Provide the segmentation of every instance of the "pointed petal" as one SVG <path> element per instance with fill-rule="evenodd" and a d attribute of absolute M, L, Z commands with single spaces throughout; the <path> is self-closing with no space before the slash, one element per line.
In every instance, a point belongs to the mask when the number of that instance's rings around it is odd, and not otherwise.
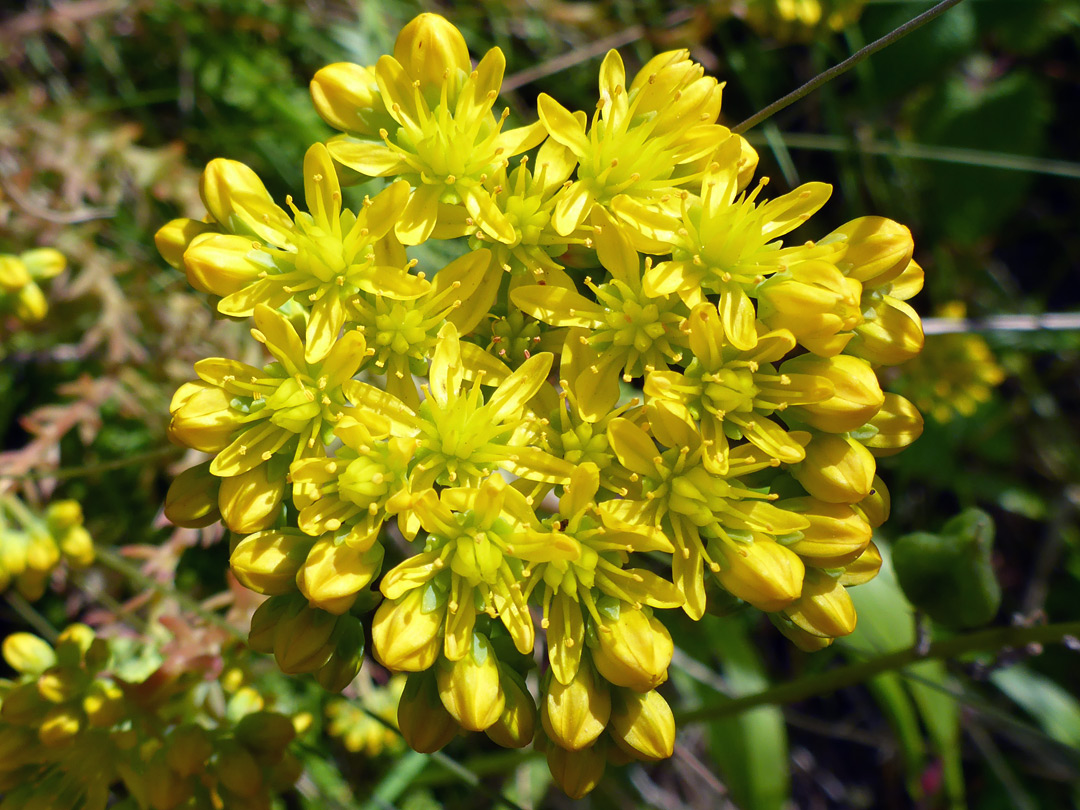
<path fill-rule="evenodd" d="M 200 193 L 208 211 L 215 220 L 234 233 L 256 235 L 265 242 L 281 247 L 287 244 L 293 225 L 291 218 L 274 203 L 264 185 L 252 169 L 241 162 L 218 158 L 209 163 L 203 173 L 200 183 Z"/>
<path fill-rule="evenodd" d="M 658 469 L 654 461 L 660 454 L 651 437 L 637 425 L 622 417 L 611 420 L 608 426 L 607 434 L 612 448 L 621 462 L 628 470 L 647 476 L 657 476 Z"/>
<path fill-rule="evenodd" d="M 551 353 L 543 352 L 531 356 L 498 387 L 488 398 L 487 406 L 491 411 L 493 423 L 507 422 L 516 417 L 545 381 L 553 363 L 554 357 Z"/>
<path fill-rule="evenodd" d="M 726 336 L 731 344 L 742 351 L 752 350 L 757 342 L 757 333 L 755 325 L 756 313 L 751 299 L 739 285 L 731 283 L 722 285 L 720 293 L 719 311 Z"/>
<path fill-rule="evenodd" d="M 587 219 L 593 207 L 595 198 L 582 181 L 576 181 L 572 185 L 558 193 L 555 208 L 552 216 L 551 223 L 557 233 L 562 236 L 569 236 Z"/>
<path fill-rule="evenodd" d="M 306 329 L 306 336 L 305 361 L 313 364 L 321 361 L 336 343 L 346 320 L 346 314 L 340 298 L 334 288 L 325 292 L 312 306 Z"/>
<path fill-rule="evenodd" d="M 395 227 L 395 235 L 404 245 L 417 245 L 425 241 L 430 235 L 435 225 L 438 212 L 438 202 L 444 186 L 424 184 L 414 190 Z"/>
<path fill-rule="evenodd" d="M 565 593 L 559 592 L 553 598 L 549 607 L 547 632 L 548 644 L 548 656 L 553 675 L 560 684 L 568 685 L 573 681 L 578 669 L 584 644 L 584 621 L 580 604 Z"/>
<path fill-rule="evenodd" d="M 307 366 L 304 356 L 304 347 L 294 327 L 286 317 L 276 310 L 259 303 L 253 310 L 254 320 L 263 342 L 274 357 L 284 366 L 291 376 L 307 372 Z"/>
<path fill-rule="evenodd" d="M 339 218 L 341 210 L 341 192 L 336 172 L 330 155 L 325 145 L 317 142 L 309 148 L 305 156 L 303 169 L 305 189 L 305 198 L 308 209 L 317 224 L 331 232 L 339 228 Z"/>
<path fill-rule="evenodd" d="M 529 285 L 516 288 L 511 293 L 511 299 L 516 306 L 539 320 L 554 326 L 580 327 L 589 328 L 598 326 L 603 323 L 603 313 L 596 304 L 575 291 L 548 285 Z"/>
<path fill-rule="evenodd" d="M 537 101 L 539 118 L 551 138 L 569 148 L 579 160 L 587 155 L 590 147 L 583 122 L 579 121 L 573 114 L 548 94 L 542 92 Z"/>
<path fill-rule="evenodd" d="M 827 202 L 832 192 L 832 186 L 826 183 L 812 182 L 803 185 L 791 192 L 768 202 L 762 206 L 759 212 L 762 218 L 762 237 L 775 238 L 793 230 L 807 220 Z"/>
<path fill-rule="evenodd" d="M 463 378 L 463 369 L 457 329 L 453 325 L 448 323 L 439 330 L 437 345 L 432 357 L 429 370 L 429 382 L 431 394 L 441 406 L 446 407 L 452 394 L 456 395 L 460 389 Z"/>
<path fill-rule="evenodd" d="M 342 136 L 330 139 L 327 145 L 330 155 L 338 162 L 368 177 L 395 176 L 409 169 L 408 164 L 394 151 L 382 143 L 374 141 L 362 141 Z"/>

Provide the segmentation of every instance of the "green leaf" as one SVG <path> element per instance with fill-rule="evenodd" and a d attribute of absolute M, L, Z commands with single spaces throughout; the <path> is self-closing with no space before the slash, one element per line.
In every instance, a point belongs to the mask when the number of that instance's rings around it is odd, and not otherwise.
<path fill-rule="evenodd" d="M 990 681 L 1035 719 L 1049 736 L 1064 744 L 1080 749 L 1080 701 L 1051 679 L 1022 664 L 1018 664 L 1006 669 L 998 670 L 991 674 Z"/>
<path fill-rule="evenodd" d="M 734 801 L 738 806 L 760 810 L 778 810 L 785 806 L 790 796 L 790 788 L 787 735 L 782 710 L 778 707 L 766 706 L 750 710 L 740 715 L 715 721 L 710 726 L 710 751 L 717 764 Z M 711 648 L 722 651 L 722 673 L 730 688 L 733 697 L 765 690 L 770 685 L 763 663 L 744 622 L 738 617 L 704 621 Z"/>

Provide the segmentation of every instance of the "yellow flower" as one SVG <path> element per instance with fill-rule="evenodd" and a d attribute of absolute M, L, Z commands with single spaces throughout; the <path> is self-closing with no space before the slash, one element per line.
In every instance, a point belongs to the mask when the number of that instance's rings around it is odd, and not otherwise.
<path fill-rule="evenodd" d="M 703 441 L 686 409 L 663 400 L 652 400 L 646 408 L 651 434 L 624 418 L 613 420 L 607 431 L 613 448 L 624 466 L 641 478 L 643 498 L 605 501 L 600 509 L 616 519 L 637 525 L 662 527 L 676 548 L 672 560 L 673 580 L 686 600 L 684 609 L 691 618 L 699 619 L 705 611 L 703 568 L 706 563 L 716 573 L 723 569 L 706 547 L 712 537 L 728 545 L 751 539 L 754 533 L 779 538 L 801 530 L 810 524 L 805 517 L 779 508 L 768 502 L 777 496 L 756 491 L 738 483 L 738 476 L 779 464 L 774 459 L 766 458 L 750 444 L 730 450 L 727 476 L 716 475 L 705 462 Z M 658 449 L 652 437 L 668 450 Z"/>
<path fill-rule="evenodd" d="M 0 310 L 12 308 L 17 318 L 25 323 L 34 323 L 42 320 L 47 313 L 48 303 L 38 283 L 59 275 L 66 266 L 66 258 L 57 250 L 50 248 L 36 248 L 17 255 L 0 255 Z"/>
<path fill-rule="evenodd" d="M 459 31 L 438 15 L 424 14 L 403 29 L 395 46 L 395 56 L 381 56 L 374 70 L 382 102 L 398 126 L 379 130 L 383 144 L 338 135 L 328 143 L 333 158 L 367 176 L 401 176 L 411 183 L 414 191 L 395 229 L 398 236 L 406 245 L 425 242 L 441 219 L 440 204 L 463 205 L 476 225 L 494 240 L 514 243 L 514 230 L 509 220 L 497 207 L 483 183 L 506 164 L 507 159 L 538 145 L 545 135 L 540 122 L 503 132 L 508 109 L 497 119 L 492 113 L 505 68 L 505 59 L 498 47 L 487 52 L 474 71 L 469 72 L 468 52 Z"/>
<path fill-rule="evenodd" d="M 306 334 L 306 358 L 315 363 L 327 354 L 346 322 L 348 305 L 360 292 L 402 300 L 418 297 L 429 287 L 423 277 L 411 275 L 403 264 L 386 264 L 380 242 L 388 237 L 407 201 L 409 187 L 404 183 L 392 184 L 373 199 L 367 199 L 358 213 L 342 209 L 340 186 L 326 146 L 317 143 L 308 150 L 304 163 L 305 195 L 310 213 L 300 212 L 288 197 L 292 218 L 274 204 L 258 177 L 244 164 L 223 159 L 213 160 L 203 173 L 202 196 L 210 214 L 229 233 L 207 233 L 196 236 L 184 252 L 184 266 L 195 288 L 223 296 L 217 310 L 233 317 L 248 317 L 259 303 L 276 309 L 291 300 L 309 312 Z"/>
<path fill-rule="evenodd" d="M 809 259 L 798 262 L 786 270 L 773 275 L 758 287 L 758 317 L 772 329 L 785 328 L 792 332 L 799 343 L 816 355 L 828 357 L 839 354 L 854 336 L 853 330 L 863 322 L 861 303 L 862 286 L 857 279 L 846 277 L 833 263 L 820 259 Z"/>
<path fill-rule="evenodd" d="M 570 235 L 588 218 L 595 202 L 607 206 L 620 194 L 651 202 L 699 180 L 703 172 L 699 162 L 732 136 L 727 128 L 715 123 L 720 111 L 721 91 L 714 78 L 703 76 L 703 68 L 687 59 L 685 51 L 662 54 L 650 61 L 627 88 L 624 64 L 614 49 L 607 54 L 600 68 L 600 99 L 587 132 L 585 113 L 573 114 L 546 93 L 538 97 L 538 114 L 550 137 L 570 149 L 579 163 L 577 178 L 555 208 L 552 223 L 557 234 Z"/>
<path fill-rule="evenodd" d="M 596 297 L 595 302 L 571 289 L 549 285 L 525 285 L 511 291 L 511 301 L 525 312 L 550 325 L 575 328 L 567 337 L 564 352 L 570 352 L 572 361 L 567 382 L 574 387 L 582 413 L 591 421 L 598 420 L 615 406 L 619 395 L 619 374 L 625 381 L 682 360 L 686 340 L 679 327 L 686 314 L 686 307 L 674 296 L 652 297 L 643 290 L 639 254 L 609 216 L 601 211 L 598 216 L 602 224 L 596 225 L 594 241 L 600 261 L 611 274 L 611 280 L 599 285 L 587 278 L 585 284 Z M 646 274 L 652 260 L 646 258 Z"/>
<path fill-rule="evenodd" d="M 750 194 L 739 194 L 739 140 L 731 138 L 721 146 L 701 179 L 700 197 L 682 192 L 680 214 L 669 213 L 623 195 L 612 204 L 616 214 L 636 227 L 643 235 L 659 243 L 673 258 L 653 265 L 644 276 L 646 294 L 656 297 L 677 293 L 690 308 L 704 301 L 706 294 L 718 295 L 718 306 L 727 340 L 738 349 L 751 350 L 756 342 L 755 311 L 750 294 L 764 278 L 805 258 L 826 258 L 843 252 L 843 245 L 815 247 L 812 243 L 784 248 L 780 238 L 803 223 L 829 199 L 831 187 L 823 183 L 808 183 L 780 197 L 758 205 L 756 199 L 768 180 L 763 178 Z"/>
<path fill-rule="evenodd" d="M 752 350 L 740 350 L 728 342 L 717 308 L 706 301 L 693 308 L 685 327 L 693 359 L 683 373 L 672 371 L 653 371 L 646 378 L 644 390 L 646 395 L 682 403 L 700 424 L 706 463 L 720 475 L 726 474 L 729 439 L 745 439 L 765 453 L 784 463 L 796 463 L 804 459 L 803 445 L 773 418 L 785 417 L 789 406 L 807 405 L 827 399 L 834 394 L 833 381 L 813 370 L 776 368 L 774 364 L 794 349 L 795 339 L 789 331 L 781 329 L 756 336 Z"/>
<path fill-rule="evenodd" d="M 336 342 L 321 363 L 307 363 L 303 345 L 290 322 L 282 314 L 258 304 L 254 313 L 256 328 L 251 334 L 265 345 L 276 361 L 262 370 L 236 361 L 218 358 L 199 361 L 195 368 L 202 382 L 185 384 L 174 396 L 169 435 L 189 446 L 216 454 L 209 471 L 220 477 L 238 476 L 276 457 L 299 458 L 324 455 L 326 439 L 336 423 L 351 410 L 342 386 L 355 374 L 365 356 L 363 335 L 351 331 Z"/>
<path fill-rule="evenodd" d="M 544 383 L 553 358 L 548 352 L 534 355 L 512 374 L 476 346 L 460 341 L 452 322 L 442 326 L 431 362 L 425 399 L 416 412 L 396 397 L 365 383 L 351 382 L 347 393 L 358 405 L 355 415 L 376 434 L 389 434 L 416 439 L 416 452 L 410 470 L 410 486 L 419 492 L 435 484 L 475 486 L 498 468 L 532 480 L 561 483 L 569 479 L 571 465 L 532 446 L 527 404 Z M 481 371 L 494 370 L 495 374 L 478 374 L 470 388 L 464 388 L 465 360 L 478 359 L 478 354 L 487 360 Z M 480 386 L 481 380 L 489 384 L 499 383 L 493 392 L 485 397 Z"/>

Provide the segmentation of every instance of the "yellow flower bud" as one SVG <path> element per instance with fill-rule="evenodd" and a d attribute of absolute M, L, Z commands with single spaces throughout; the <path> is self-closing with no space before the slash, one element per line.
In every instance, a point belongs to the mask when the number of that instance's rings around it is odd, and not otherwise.
<path fill-rule="evenodd" d="M 720 564 L 720 569 L 716 576 L 722 586 L 735 596 L 762 610 L 769 612 L 779 610 L 797 598 L 801 591 L 805 567 L 798 555 L 764 535 L 757 535 L 753 542 L 745 543 L 714 541 L 710 546 L 710 552 L 715 551 L 714 559 Z"/>
<path fill-rule="evenodd" d="M 925 340 L 920 317 L 906 302 L 885 295 L 873 308 L 873 315 L 855 328 L 855 335 L 846 349 L 849 353 L 867 360 L 874 364 L 897 365 L 913 358 L 922 350 Z"/>
<path fill-rule="evenodd" d="M 400 32 L 394 45 L 394 57 L 402 66 L 411 81 L 418 82 L 419 88 L 433 108 L 439 103 L 441 85 L 449 81 L 452 92 L 450 96 L 451 100 L 455 98 L 459 74 L 468 74 L 472 69 L 466 42 L 460 31 L 441 15 L 430 13 L 422 13 L 409 22 Z"/>
<path fill-rule="evenodd" d="M 484 731 L 488 737 L 501 746 L 508 748 L 521 748 L 530 744 L 534 739 L 537 715 L 536 705 L 524 682 L 518 674 L 505 665 L 500 665 L 501 684 L 505 699 L 505 707 L 499 719 Z"/>
<path fill-rule="evenodd" d="M 835 579 L 815 569 L 809 569 L 804 583 L 802 596 L 794 603 L 785 609 L 784 613 L 796 626 L 809 633 L 825 637 L 837 637 L 850 634 L 856 627 L 856 615 L 854 606 L 846 588 Z"/>
<path fill-rule="evenodd" d="M 440 749 L 456 736 L 460 728 L 457 722 L 446 709 L 441 701 L 434 672 L 424 671 L 410 674 L 399 701 L 397 715 L 398 726 L 405 740 L 411 748 L 422 753 L 432 753 Z"/>
<path fill-rule="evenodd" d="M 772 329 L 785 328 L 792 332 L 800 343 L 817 355 L 832 356 L 841 353 L 851 336 L 847 334 L 862 321 L 861 297 L 862 287 L 857 280 L 845 277 L 835 266 L 820 260 L 807 260 L 797 264 L 784 275 L 775 276 L 760 287 L 758 294 L 759 307 L 758 316 Z"/>
<path fill-rule="evenodd" d="M 36 682 L 39 694 L 42 698 L 51 703 L 57 704 L 69 701 L 77 697 L 86 686 L 85 674 L 81 670 L 62 666 L 56 666 L 47 670 L 40 675 Z"/>
<path fill-rule="evenodd" d="M 869 423 L 878 432 L 866 439 L 862 439 L 862 443 L 868 447 L 874 455 L 879 457 L 893 455 L 917 440 L 922 433 L 924 424 L 922 415 L 912 402 L 901 396 L 890 393 L 885 395 L 884 405 L 880 411 Z"/>
<path fill-rule="evenodd" d="M 785 412 L 819 430 L 831 433 L 844 433 L 855 430 L 869 422 L 881 408 L 885 399 L 876 374 L 866 361 L 846 355 L 822 358 L 809 353 L 783 363 L 781 373 L 815 375 L 829 380 L 834 388 L 833 396 L 823 401 L 790 408 Z"/>
<path fill-rule="evenodd" d="M 342 541 L 337 543 L 332 535 L 323 535 L 311 549 L 296 576 L 296 585 L 312 605 L 336 613 L 342 613 L 349 608 L 359 592 L 368 586 L 381 569 L 384 552 L 383 546 L 378 542 L 361 552 Z"/>
<path fill-rule="evenodd" d="M 245 288 L 258 280 L 261 274 L 265 274 L 266 268 L 259 258 L 259 254 L 253 254 L 251 237 L 230 234 L 206 233 L 195 238 L 183 253 L 182 258 L 184 271 L 191 286 L 201 292 L 224 297 Z"/>
<path fill-rule="evenodd" d="M 293 600 L 285 596 L 272 596 L 257 607 L 251 618 L 248 645 L 253 651 L 268 654 L 273 653 L 275 637 L 279 624 L 292 606 Z"/>
<path fill-rule="evenodd" d="M 156 247 L 161 255 L 169 265 L 176 269 L 181 269 L 183 262 L 183 254 L 196 236 L 211 230 L 213 226 L 204 222 L 185 218 L 179 218 L 170 221 L 156 232 L 154 238 Z"/>
<path fill-rule="evenodd" d="M 224 389 L 202 382 L 193 382 L 181 386 L 174 398 L 171 408 L 172 416 L 169 427 L 170 438 L 185 446 L 208 453 L 216 453 L 230 445 L 235 431 L 243 426 L 243 416 L 230 408 L 231 397 Z"/>
<path fill-rule="evenodd" d="M 30 282 L 15 293 L 15 315 L 25 323 L 37 323 L 44 319 L 48 311 L 48 302 L 39 286 L 35 282 Z"/>
<path fill-rule="evenodd" d="M 36 280 L 45 280 L 59 275 L 66 268 L 67 260 L 63 254 L 52 248 L 36 248 L 22 253 L 19 258 L 32 278 Z"/>
<path fill-rule="evenodd" d="M 273 652 L 279 667 L 287 674 L 298 674 L 316 671 L 326 663 L 334 650 L 330 640 L 338 617 L 327 612 L 301 605 L 298 610 L 294 607 L 283 617 L 274 634 Z"/>
<path fill-rule="evenodd" d="M 13 255 L 0 255 L 0 292 L 7 292 L 14 293 L 18 291 L 32 280 L 28 270 L 20 258 Z"/>
<path fill-rule="evenodd" d="M 226 789 L 240 797 L 253 798 L 259 795 L 264 789 L 263 777 L 257 761 L 249 751 L 238 743 L 226 740 L 218 744 L 216 771 L 219 780 Z"/>
<path fill-rule="evenodd" d="M 673 642 L 665 626 L 653 615 L 624 603 L 615 602 L 611 607 L 614 613 L 601 607 L 601 621 L 596 627 L 597 645 L 592 648 L 593 662 L 601 675 L 613 684 L 644 692 L 654 688 L 665 681 L 673 653 Z"/>
<path fill-rule="evenodd" d="M 270 476 L 271 465 L 265 462 L 244 473 L 221 480 L 218 498 L 218 505 L 222 518 L 230 530 L 239 534 L 245 534 L 270 528 L 276 521 L 280 513 L 286 485 L 285 476 Z"/>
<path fill-rule="evenodd" d="M 42 712 L 46 710 L 48 705 L 40 695 L 34 682 L 19 684 L 14 687 L 4 695 L 0 708 L 0 716 L 4 721 L 18 725 L 28 725 L 38 721 Z"/>
<path fill-rule="evenodd" d="M 889 492 L 884 482 L 880 477 L 875 475 L 870 493 L 853 506 L 864 518 L 873 529 L 882 525 L 888 518 L 891 508 L 891 500 Z"/>
<path fill-rule="evenodd" d="M 247 587 L 257 592 L 272 595 L 293 593 L 297 574 L 314 542 L 312 538 L 295 529 L 261 531 L 243 538 L 230 555 L 230 565 L 238 580 Z"/>
<path fill-rule="evenodd" d="M 51 572 L 60 562 L 60 550 L 54 538 L 45 531 L 30 531 L 29 539 L 26 549 L 26 562 L 27 568 L 33 571 L 45 573 Z"/>
<path fill-rule="evenodd" d="M 218 507 L 218 493 L 221 479 L 209 473 L 210 462 L 206 462 L 182 471 L 172 482 L 165 496 L 164 514 L 174 525 L 186 528 L 201 528 L 211 525 L 221 517 Z"/>
<path fill-rule="evenodd" d="M 593 744 L 607 725 L 611 711 L 611 700 L 607 685 L 599 680 L 591 665 L 583 659 L 573 680 L 568 684 L 564 685 L 554 678 L 549 679 L 541 704 L 541 720 L 546 734 L 560 747 L 574 751 L 579 751 Z"/>
<path fill-rule="evenodd" d="M 41 722 L 38 731 L 39 740 L 45 745 L 51 747 L 58 747 L 70 743 L 79 733 L 82 729 L 83 719 L 80 713 L 71 708 L 63 706 L 56 706 L 49 710 Z"/>
<path fill-rule="evenodd" d="M 860 556 L 846 566 L 843 573 L 838 580 L 839 584 L 847 587 L 866 583 L 874 578 L 878 573 L 882 564 L 882 558 L 879 550 L 872 541 Z"/>
<path fill-rule="evenodd" d="M 16 580 L 16 589 L 24 598 L 31 602 L 36 601 L 44 595 L 50 574 L 48 571 L 40 571 L 29 568 Z"/>
<path fill-rule="evenodd" d="M 471 649 L 464 657 L 456 661 L 441 659 L 437 668 L 437 680 L 440 697 L 447 710 L 464 729 L 475 731 L 483 731 L 498 721 L 505 707 L 505 696 L 500 681 L 498 660 L 489 640 L 482 634 L 473 632 Z"/>
<path fill-rule="evenodd" d="M 609 727 L 609 732 L 619 747 L 636 759 L 653 760 L 665 759 L 672 755 L 675 738 L 675 722 L 670 706 L 655 689 L 644 693 L 623 689 L 615 691 Z"/>
<path fill-rule="evenodd" d="M 779 631 L 801 650 L 805 652 L 815 652 L 833 645 L 834 639 L 830 637 L 824 637 L 809 633 L 792 623 L 781 614 L 771 614 L 770 618 Z"/>
<path fill-rule="evenodd" d="M 910 230 L 902 224 L 882 217 L 868 216 L 850 221 L 823 239 L 821 243 L 826 244 L 842 238 L 847 246 L 842 260 L 837 262 L 837 266 L 845 275 L 856 279 L 868 287 L 877 287 L 888 283 L 901 274 L 911 261 L 914 245 Z"/>
<path fill-rule="evenodd" d="M 106 680 L 95 680 L 90 684 L 82 701 L 82 707 L 87 716 L 90 725 L 99 728 L 108 728 L 118 723 L 125 716 L 125 707 L 123 690 L 116 684 Z"/>
<path fill-rule="evenodd" d="M 56 656 L 52 647 L 45 641 L 39 637 L 27 632 L 16 632 L 6 637 L 1 647 L 3 658 L 15 671 L 27 675 L 37 675 L 56 663 Z"/>
<path fill-rule="evenodd" d="M 549 745 L 546 753 L 549 770 L 556 784 L 572 799 L 581 799 L 596 787 L 603 775 L 606 765 L 606 758 L 597 745 L 580 750 L 569 751 L 557 745 Z"/>
<path fill-rule="evenodd" d="M 25 571 L 27 566 L 26 553 L 29 538 L 26 533 L 9 529 L 5 531 L 3 541 L 0 545 L 0 563 L 8 574 L 13 577 L 18 577 Z"/>
<path fill-rule="evenodd" d="M 78 568 L 84 568 L 92 564 L 95 558 L 95 553 L 93 540 L 88 531 L 82 526 L 74 526 L 60 535 L 60 550 L 71 566 Z"/>
<path fill-rule="evenodd" d="M 872 488 L 876 469 L 876 462 L 872 454 L 860 443 L 847 437 L 828 434 L 817 434 L 806 448 L 806 459 L 791 469 L 792 474 L 806 489 L 811 496 L 830 503 L 855 503 L 866 497 Z"/>
<path fill-rule="evenodd" d="M 396 125 L 386 109 L 379 90 L 374 70 L 357 64 L 343 62 L 328 65 L 317 71 L 310 84 L 310 92 L 316 111 L 330 126 L 349 133 L 376 137 L 381 129 L 389 129 Z"/>
<path fill-rule="evenodd" d="M 373 651 L 376 659 L 391 671 L 422 671 L 432 666 L 438 658 L 442 645 L 441 633 L 444 619 L 444 606 L 433 606 L 425 611 L 424 599 L 427 589 L 420 587 L 409 591 L 399 599 L 384 601 L 379 607 L 372 622 Z"/>
<path fill-rule="evenodd" d="M 58 534 L 69 528 L 82 525 L 84 520 L 81 504 L 77 501 L 69 499 L 51 502 L 46 510 L 45 516 L 47 525 L 52 532 Z"/>
<path fill-rule="evenodd" d="M 140 774 L 145 798 L 152 810 L 173 810 L 190 797 L 192 790 L 187 781 L 169 769 L 162 755 L 158 752 L 145 767 L 145 771 Z"/>
<path fill-rule="evenodd" d="M 165 762 L 172 771 L 184 779 L 204 772 L 208 762 L 214 751 L 213 744 L 206 730 L 200 726 L 193 724 L 186 724 L 177 727 L 171 732 L 165 742 L 164 752 Z"/>
<path fill-rule="evenodd" d="M 836 568 L 851 562 L 861 554 L 871 539 L 872 529 L 862 516 L 851 507 L 843 504 L 831 504 L 809 497 L 802 497 L 779 502 L 776 506 L 802 515 L 810 521 L 810 526 L 802 530 L 803 538 L 785 545 L 800 556 L 807 565 L 823 568 Z"/>

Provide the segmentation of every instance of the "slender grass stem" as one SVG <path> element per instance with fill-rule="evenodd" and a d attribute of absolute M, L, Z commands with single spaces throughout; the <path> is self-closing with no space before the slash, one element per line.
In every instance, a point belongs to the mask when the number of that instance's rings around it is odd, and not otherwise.
<path fill-rule="evenodd" d="M 1009 626 L 974 632 L 934 643 L 925 654 L 916 647 L 911 648 L 802 678 L 742 697 L 715 702 L 677 714 L 676 721 L 680 724 L 731 716 L 762 705 L 780 705 L 795 702 L 858 684 L 882 673 L 901 669 L 923 660 L 955 658 L 973 652 L 996 650 L 1008 647 L 1021 647 L 1033 643 L 1048 643 L 1060 641 L 1066 637 L 1080 635 L 1080 620 L 1032 627 Z"/>
<path fill-rule="evenodd" d="M 733 128 L 732 132 L 741 133 L 763 122 L 776 113 L 813 92 L 830 81 L 846 72 L 876 52 L 892 44 L 940 15 L 964 0 L 943 0 L 937 5 L 856 52 L 849 58 L 821 73 L 800 87 L 769 105 Z"/>
<path fill-rule="evenodd" d="M 20 594 L 14 590 L 9 590 L 4 595 L 6 600 L 12 608 L 22 618 L 43 638 L 51 643 L 55 641 L 58 636 L 58 632 L 49 621 Z"/>
<path fill-rule="evenodd" d="M 73 478 L 88 477 L 101 473 L 133 466 L 171 456 L 179 456 L 182 451 L 178 448 L 171 446 L 167 446 L 140 454 L 121 459 L 116 459 L 95 464 L 49 470 L 35 470 L 23 473 L 6 473 L 0 470 L 0 479 L 29 480 L 61 480 Z"/>

